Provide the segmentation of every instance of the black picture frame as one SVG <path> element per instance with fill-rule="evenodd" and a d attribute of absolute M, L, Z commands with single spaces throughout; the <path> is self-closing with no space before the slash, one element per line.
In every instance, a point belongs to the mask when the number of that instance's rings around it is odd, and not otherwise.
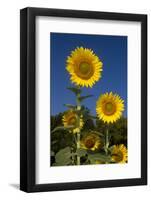
<path fill-rule="evenodd" d="M 35 8 L 29 7 L 21 10 L 20 13 L 20 190 L 27 192 L 38 192 L 49 191 L 81 189 L 115 187 L 127 186 L 140 185 L 147 185 L 147 15 L 139 14 L 132 14 L 114 13 L 104 12 L 84 11 L 56 9 L 40 8 Z M 72 18 L 97 19 L 109 20 L 132 21 L 141 23 L 141 91 L 141 156 L 141 178 L 124 179 L 116 180 L 105 180 L 95 181 L 81 182 L 40 184 L 35 184 L 35 168 L 36 170 L 35 155 L 36 152 L 35 147 L 35 130 L 35 110 L 36 112 L 35 103 L 36 99 L 35 90 L 36 86 L 35 83 L 36 77 L 35 73 L 36 69 L 35 60 L 35 20 L 37 16 L 44 16 L 65 17 Z"/>

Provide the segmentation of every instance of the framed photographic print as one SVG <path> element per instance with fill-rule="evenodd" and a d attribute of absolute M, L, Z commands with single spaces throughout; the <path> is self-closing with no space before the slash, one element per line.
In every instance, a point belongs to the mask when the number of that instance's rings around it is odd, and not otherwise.
<path fill-rule="evenodd" d="M 84 11 L 38 8 L 26 8 L 21 10 L 20 17 L 20 118 L 20 189 L 27 192 L 32 192 L 62 190 L 127 186 L 147 184 L 147 16 L 142 14 L 130 14 Z"/>

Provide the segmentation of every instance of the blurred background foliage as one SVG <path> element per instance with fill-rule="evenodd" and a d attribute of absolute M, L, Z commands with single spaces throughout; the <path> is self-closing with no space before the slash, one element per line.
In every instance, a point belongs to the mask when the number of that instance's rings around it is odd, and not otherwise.
<path fill-rule="evenodd" d="M 70 156 L 72 156 L 71 153 L 72 149 L 76 148 L 75 147 L 75 139 L 74 134 L 73 134 L 66 130 L 58 130 L 52 133 L 51 133 L 56 127 L 64 125 L 62 123 L 62 118 L 64 114 L 65 113 L 60 113 L 54 116 L 51 116 L 51 127 L 50 134 L 51 132 L 50 142 L 51 146 L 50 149 L 51 161 L 51 165 L 55 165 L 56 159 L 56 154 L 62 150 L 63 149 L 65 149 L 65 151 L 69 151 L 69 146 L 70 148 Z M 120 144 L 124 144 L 127 148 L 127 118 L 123 117 L 122 117 L 114 123 L 108 125 L 110 136 L 110 146 Z M 82 106 L 83 114 L 84 124 L 83 128 L 81 132 L 81 137 L 86 132 L 91 130 L 93 131 L 97 131 L 104 135 L 106 131 L 107 124 L 95 117 L 90 115 L 90 110 L 86 107 Z M 62 160 L 63 165 L 71 165 L 71 163 L 68 163 L 68 160 Z M 63 152 L 60 155 L 64 157 L 60 159 L 65 159 L 65 157 L 63 155 L 67 152 Z M 86 158 L 82 157 L 84 158 L 81 157 L 81 161 Z"/>

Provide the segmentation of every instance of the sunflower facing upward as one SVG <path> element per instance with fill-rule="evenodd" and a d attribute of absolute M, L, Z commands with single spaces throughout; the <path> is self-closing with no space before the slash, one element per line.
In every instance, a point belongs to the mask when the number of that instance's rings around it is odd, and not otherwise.
<path fill-rule="evenodd" d="M 123 145 L 125 144 L 121 144 L 119 145 L 114 145 L 112 148 L 111 153 L 112 161 L 118 163 L 126 163 L 127 161 L 127 148 Z"/>
<path fill-rule="evenodd" d="M 77 47 L 73 52 L 72 50 L 70 57 L 69 55 L 66 62 L 67 62 L 66 68 L 70 75 L 72 76 L 70 78 L 73 84 L 74 83 L 77 85 L 84 87 L 84 86 L 88 87 L 92 87 L 95 83 L 96 82 L 100 79 L 102 70 L 102 65 L 103 65 L 99 58 L 95 55 L 91 49 L 81 47 Z"/>
<path fill-rule="evenodd" d="M 70 129 L 69 127 L 70 132 L 73 132 L 75 135 L 75 133 L 79 133 L 82 128 L 84 123 L 83 122 L 83 118 L 81 115 L 79 119 L 79 116 L 75 113 L 77 112 L 75 112 L 71 110 L 68 111 L 64 114 L 62 119 L 64 127 L 72 126 L 71 127 Z"/>
<path fill-rule="evenodd" d="M 124 100 L 121 99 L 117 94 L 113 94 L 111 91 L 110 93 L 106 93 L 100 96 L 96 104 L 96 111 L 99 118 L 99 119 L 103 120 L 103 121 L 108 123 L 112 123 L 116 121 L 121 117 L 122 113 L 124 110 Z"/>
<path fill-rule="evenodd" d="M 103 145 L 103 141 L 101 141 L 101 138 L 99 136 L 92 132 L 87 133 L 84 137 L 83 135 L 83 138 L 81 139 L 80 146 L 80 147 L 87 150 L 91 150 L 93 151 L 97 149 L 102 147 Z"/>

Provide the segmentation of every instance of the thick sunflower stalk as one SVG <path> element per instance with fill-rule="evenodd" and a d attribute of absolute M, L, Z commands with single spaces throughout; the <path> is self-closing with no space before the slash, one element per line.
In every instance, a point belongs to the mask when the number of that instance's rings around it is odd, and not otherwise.
<path fill-rule="evenodd" d="M 80 97 L 80 93 L 81 92 L 77 93 L 76 99 L 77 105 L 78 118 L 79 128 L 80 126 L 80 119 L 81 115 L 80 117 L 81 114 L 79 114 L 81 109 Z M 77 152 L 79 148 L 80 150 L 80 132 L 77 132 L 77 141 L 76 139 L 77 143 L 76 147 L 77 145 Z M 80 156 L 77 155 L 77 165 L 80 165 Z"/>
<path fill-rule="evenodd" d="M 105 148 L 105 153 L 108 154 L 109 140 L 109 131 L 108 127 L 107 127 L 105 135 L 105 146 L 104 150 Z"/>

